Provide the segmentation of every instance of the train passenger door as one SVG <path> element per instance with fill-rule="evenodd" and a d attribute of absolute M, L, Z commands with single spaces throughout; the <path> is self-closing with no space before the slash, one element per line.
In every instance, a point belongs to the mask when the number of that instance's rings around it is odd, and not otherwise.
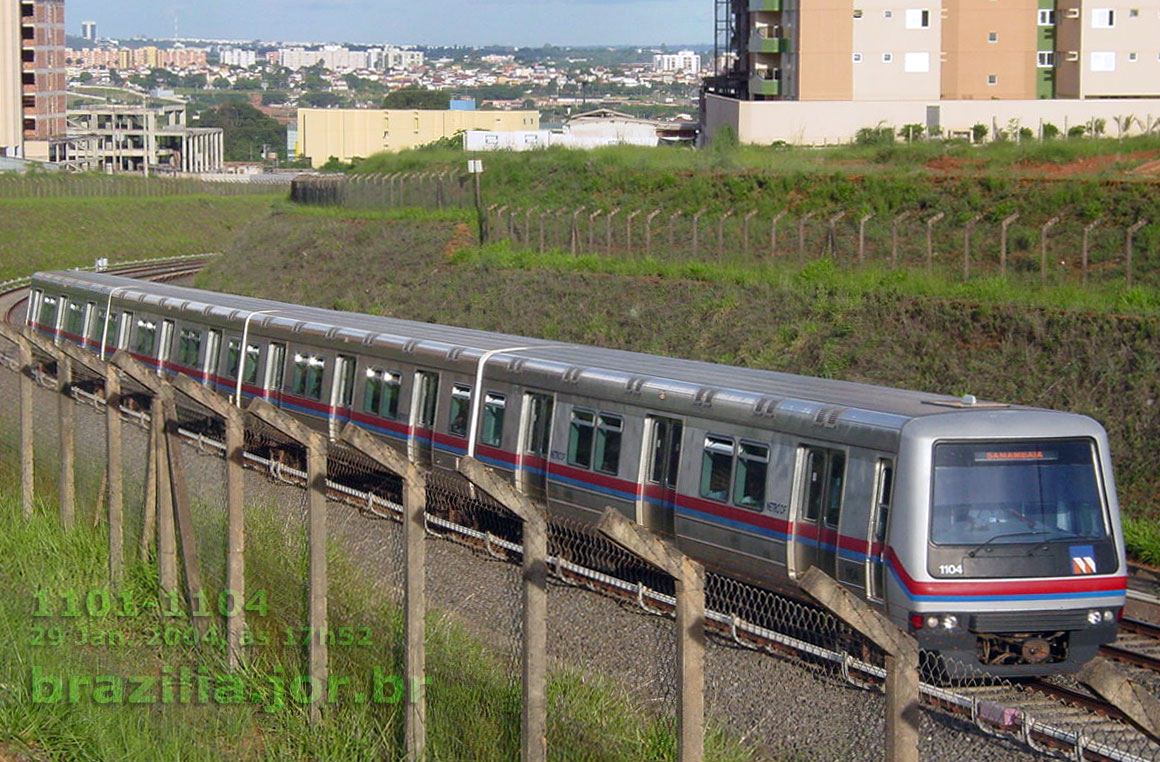
<path fill-rule="evenodd" d="M 838 529 L 844 492 L 846 456 L 844 452 L 815 446 L 801 446 L 799 451 L 795 506 L 792 534 L 793 542 L 791 573 L 795 577 L 804 573 L 812 566 L 816 566 L 830 576 L 837 578 L 837 560 Z"/>
<path fill-rule="evenodd" d="M 172 353 L 175 330 L 174 320 L 163 320 L 158 355 L 158 371 L 159 375 L 163 375 L 170 370 L 168 366 L 172 357 Z"/>
<path fill-rule="evenodd" d="M 550 394 L 528 392 L 524 396 L 522 427 L 520 438 L 521 445 L 519 477 L 521 490 L 534 500 L 546 500 L 554 400 Z"/>
<path fill-rule="evenodd" d="M 350 417 L 350 409 L 353 403 L 356 361 L 353 357 L 339 355 L 337 359 L 331 392 L 329 426 L 330 439 L 336 439 L 342 427 Z"/>
<path fill-rule="evenodd" d="M 433 443 L 435 419 L 437 406 L 439 379 L 437 373 L 425 371 L 416 371 L 414 379 L 410 419 L 411 430 L 410 447 L 410 458 L 420 466 L 430 467 L 433 459 Z"/>
<path fill-rule="evenodd" d="M 644 490 L 638 508 L 638 522 L 656 532 L 671 536 L 675 534 L 675 510 L 683 428 L 681 420 L 658 416 L 647 416 L 645 442 L 646 450 L 643 462 L 646 470 Z"/>
<path fill-rule="evenodd" d="M 877 460 L 875 498 L 871 508 L 868 532 L 870 546 L 866 562 L 866 585 L 867 597 L 874 600 L 883 600 L 885 596 L 885 571 L 886 567 L 885 552 L 890 509 L 892 501 L 894 470 L 894 461 L 886 458 Z"/>
<path fill-rule="evenodd" d="M 273 342 L 270 346 L 267 362 L 267 369 L 263 395 L 265 399 L 279 406 L 283 403 L 281 392 L 283 387 L 286 358 L 286 344 Z"/>

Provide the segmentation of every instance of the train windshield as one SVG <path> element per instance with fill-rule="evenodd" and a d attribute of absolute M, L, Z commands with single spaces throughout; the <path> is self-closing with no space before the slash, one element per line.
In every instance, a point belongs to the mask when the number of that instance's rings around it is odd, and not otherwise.
<path fill-rule="evenodd" d="M 1102 539 L 1108 534 L 1098 478 L 1095 445 L 1091 440 L 1037 440 L 1017 443 L 945 443 L 935 444 L 931 538 L 935 544 L 969 544 L 1030 543 L 1081 538 L 1095 540 Z"/>

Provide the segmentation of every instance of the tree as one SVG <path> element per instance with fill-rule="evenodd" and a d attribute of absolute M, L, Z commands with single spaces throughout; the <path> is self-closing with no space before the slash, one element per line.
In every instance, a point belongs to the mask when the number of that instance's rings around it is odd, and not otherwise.
<path fill-rule="evenodd" d="M 78 80 L 82 83 L 88 83 L 93 80 L 93 76 L 91 72 L 87 71 L 82 71 L 79 75 Z"/>
<path fill-rule="evenodd" d="M 221 76 L 219 76 L 214 79 L 213 84 L 214 89 L 229 89 L 231 86 L 230 80 Z"/>
<path fill-rule="evenodd" d="M 207 76 L 203 73 L 198 73 L 185 76 L 181 78 L 181 87 L 189 89 L 204 89 L 207 84 Z"/>
<path fill-rule="evenodd" d="M 286 138 L 285 128 L 278 122 L 247 103 L 230 102 L 202 112 L 196 127 L 221 127 L 224 134 L 224 157 L 226 161 L 245 161 L 259 158 L 263 145 L 284 157 Z"/>
<path fill-rule="evenodd" d="M 407 86 L 389 93 L 383 100 L 382 108 L 387 109 L 397 109 L 444 110 L 450 108 L 450 94 L 443 91 L 429 90 L 415 86 Z"/>
<path fill-rule="evenodd" d="M 980 123 L 976 123 L 971 129 L 972 141 L 976 143 L 982 142 L 986 137 L 989 131 L 987 125 Z"/>
<path fill-rule="evenodd" d="M 336 106 L 342 104 L 342 98 L 335 93 L 327 91 L 328 92 L 311 92 L 303 94 L 299 99 L 299 105 L 308 107 L 319 108 L 326 108 Z"/>

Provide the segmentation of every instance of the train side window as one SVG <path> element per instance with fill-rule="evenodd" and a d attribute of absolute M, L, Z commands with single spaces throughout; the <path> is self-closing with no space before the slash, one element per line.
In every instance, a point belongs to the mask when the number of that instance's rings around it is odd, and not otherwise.
<path fill-rule="evenodd" d="M 504 420 L 506 409 L 506 395 L 494 393 L 487 393 L 485 399 L 482 430 L 480 440 L 483 444 L 496 447 L 501 446 L 503 433 Z"/>
<path fill-rule="evenodd" d="M 596 470 L 610 474 L 618 474 L 623 427 L 623 417 L 615 415 L 603 413 L 599 415 L 596 434 L 595 453 Z"/>
<path fill-rule="evenodd" d="M 90 339 L 99 346 L 103 343 L 107 346 L 117 348 L 119 329 L 119 314 L 113 311 L 108 320 L 108 324 L 106 329 L 106 314 L 105 310 L 99 310 L 92 323 Z"/>
<path fill-rule="evenodd" d="M 41 304 L 38 322 L 44 327 L 54 331 L 56 330 L 58 313 L 59 301 L 58 297 L 50 295 L 45 295 L 41 301 Z"/>
<path fill-rule="evenodd" d="M 202 335 L 200 331 L 189 329 L 182 329 L 179 337 L 177 363 L 183 367 L 196 369 L 200 360 Z"/>
<path fill-rule="evenodd" d="M 157 326 L 156 322 L 142 318 L 137 321 L 134 349 L 136 353 L 149 357 L 153 357 L 156 349 L 156 342 Z"/>
<path fill-rule="evenodd" d="M 471 386 L 455 384 L 452 387 L 449 412 L 448 425 L 449 432 L 460 437 L 466 436 L 471 406 Z"/>
<path fill-rule="evenodd" d="M 814 448 L 808 448 L 806 465 L 807 493 L 805 508 L 805 518 L 810 521 L 817 521 L 821 513 L 825 490 L 825 475 L 826 455 L 825 450 Z"/>
<path fill-rule="evenodd" d="M 888 518 L 892 500 L 894 470 L 893 461 L 882 459 L 880 463 L 881 470 L 877 498 L 878 508 L 876 525 L 874 531 L 874 539 L 878 542 L 885 542 L 888 523 Z"/>
<path fill-rule="evenodd" d="M 295 365 L 292 383 L 292 393 L 298 396 L 317 400 L 321 399 L 326 362 L 324 358 L 302 353 L 294 355 Z"/>
<path fill-rule="evenodd" d="M 375 415 L 380 415 L 384 394 L 384 376 L 387 372 L 378 368 L 367 368 L 365 372 L 365 382 L 363 396 L 363 412 Z"/>
<path fill-rule="evenodd" d="M 73 336 L 83 337 L 84 319 L 84 308 L 81 304 L 70 301 L 68 305 L 65 331 Z"/>
<path fill-rule="evenodd" d="M 260 346 L 247 343 L 245 366 L 243 379 L 243 383 L 256 384 L 260 361 Z M 227 365 L 225 375 L 233 379 L 237 378 L 240 355 L 239 349 L 241 342 L 237 339 L 229 339 L 227 351 Z"/>
<path fill-rule="evenodd" d="M 769 458 L 769 449 L 766 445 L 744 442 L 740 442 L 736 473 L 734 477 L 734 494 L 733 501 L 736 505 L 761 511 L 765 501 L 765 489 Z"/>
<path fill-rule="evenodd" d="M 595 426 L 595 413 L 588 410 L 572 409 L 568 447 L 567 462 L 571 465 L 586 469 L 591 468 Z"/>
<path fill-rule="evenodd" d="M 709 435 L 705 439 L 702 461 L 700 492 L 702 497 L 721 502 L 727 502 L 734 458 L 734 443 L 732 439 Z"/>
<path fill-rule="evenodd" d="M 828 477 L 825 522 L 827 526 L 836 528 L 839 523 L 840 514 L 842 505 L 845 469 L 845 454 L 833 450 L 830 454 L 830 461 L 828 473 Z"/>

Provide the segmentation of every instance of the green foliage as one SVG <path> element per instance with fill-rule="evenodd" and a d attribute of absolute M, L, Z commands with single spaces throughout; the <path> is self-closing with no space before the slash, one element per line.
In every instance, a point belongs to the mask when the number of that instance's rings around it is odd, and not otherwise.
<path fill-rule="evenodd" d="M 925 135 L 925 126 L 918 123 L 914 123 L 905 125 L 898 129 L 897 134 L 898 138 L 904 141 L 909 142 L 917 141 L 923 139 Z"/>
<path fill-rule="evenodd" d="M 976 123 L 971 129 L 972 142 L 977 143 L 981 143 L 987 136 L 989 132 L 987 125 L 980 123 Z"/>
<path fill-rule="evenodd" d="M 1043 139 L 1050 140 L 1057 138 L 1061 133 L 1060 129 L 1052 123 L 1048 122 L 1043 124 L 1042 133 Z"/>
<path fill-rule="evenodd" d="M 328 108 L 338 106 L 343 103 L 343 98 L 335 92 L 328 90 L 323 91 L 311 92 L 305 93 L 298 98 L 299 106 L 315 108 Z"/>
<path fill-rule="evenodd" d="M 409 85 L 387 94 L 382 103 L 382 108 L 386 109 L 429 110 L 444 110 L 450 107 L 450 93 L 446 91 L 430 90 L 414 85 Z"/>
<path fill-rule="evenodd" d="M 856 134 L 855 141 L 856 145 L 874 145 L 893 144 L 895 139 L 893 129 L 887 126 L 880 126 L 876 127 L 865 127 L 858 130 Z"/>
<path fill-rule="evenodd" d="M 247 103 L 229 102 L 202 112 L 196 126 L 205 127 L 219 127 L 223 129 L 225 161 L 246 161 L 260 158 L 263 145 L 270 151 L 276 151 L 282 158 L 286 154 L 286 129 L 278 122 Z"/>
<path fill-rule="evenodd" d="M 1083 125 L 1074 125 L 1067 130 L 1067 138 L 1083 138 L 1087 131 L 1087 127 Z"/>
<path fill-rule="evenodd" d="M 1129 555 L 1148 565 L 1160 566 L 1160 525 L 1153 519 L 1125 517 L 1123 521 L 1124 538 Z"/>

